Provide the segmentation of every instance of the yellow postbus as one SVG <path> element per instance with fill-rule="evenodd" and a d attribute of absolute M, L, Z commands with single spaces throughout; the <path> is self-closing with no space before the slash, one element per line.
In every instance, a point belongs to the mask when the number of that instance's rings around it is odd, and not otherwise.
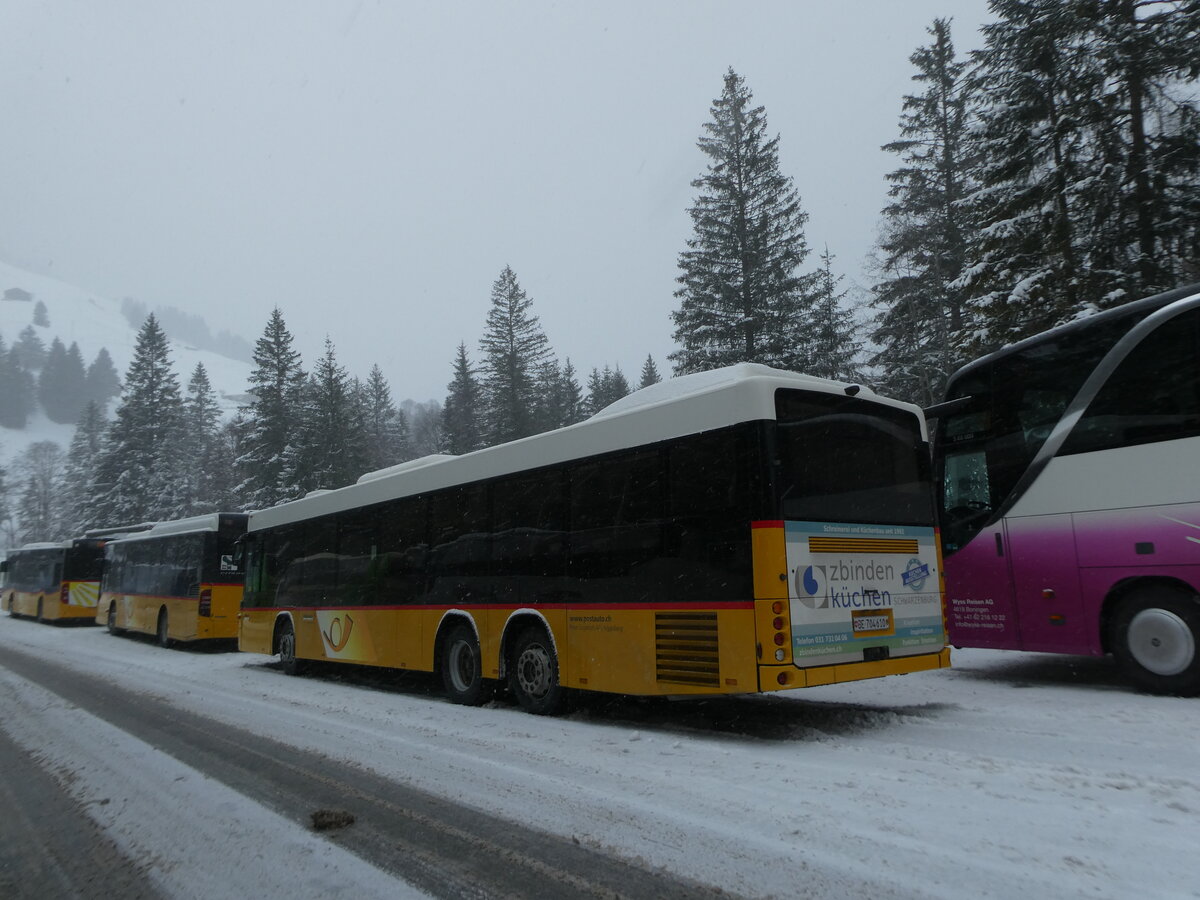
<path fill-rule="evenodd" d="M 239 513 L 217 513 L 157 524 L 143 532 L 112 541 L 106 546 L 104 571 L 99 602 L 94 612 L 96 621 L 107 625 L 111 633 L 131 631 L 155 635 L 162 646 L 170 646 L 173 642 L 236 638 L 243 583 L 240 561 L 235 561 L 235 545 L 245 532 L 247 515 Z"/>
<path fill-rule="evenodd" d="M 103 559 L 105 539 L 85 537 L 61 542 L 31 543 L 10 552 L 0 566 L 4 572 L 4 587 L 0 593 L 0 602 L 10 615 L 34 617 L 39 621 L 91 623 L 95 616 Z"/>
<path fill-rule="evenodd" d="M 688 696 L 781 690 L 948 667 L 925 423 L 919 409 L 858 387 L 748 364 L 678 378 L 640 390 L 576 425 L 458 457 L 432 456 L 364 476 L 355 484 L 250 514 L 246 539 L 247 575 L 239 632 L 241 650 L 278 655 L 288 673 L 316 660 L 439 672 L 451 700 L 480 704 L 503 682 L 530 712 L 559 710 L 567 689 L 646 695 Z"/>

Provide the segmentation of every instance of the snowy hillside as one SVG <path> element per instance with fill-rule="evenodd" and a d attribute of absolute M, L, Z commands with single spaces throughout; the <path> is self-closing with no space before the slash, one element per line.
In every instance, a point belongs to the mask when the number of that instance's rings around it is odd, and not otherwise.
<path fill-rule="evenodd" d="M 92 362 L 102 347 L 107 349 L 122 380 L 134 353 L 137 334 L 122 314 L 120 301 L 97 296 L 89 291 L 0 262 L 0 297 L 14 287 L 32 295 L 30 302 L 0 299 L 0 335 L 10 348 L 22 330 L 33 324 L 34 308 L 39 300 L 46 305 L 50 325 L 46 327 L 33 326 L 47 349 L 56 336 L 68 347 L 73 342 L 78 344 L 86 367 Z M 171 357 L 182 391 L 197 362 L 203 363 L 226 417 L 231 416 L 243 402 L 251 368 L 248 364 L 171 340 Z M 54 440 L 66 451 L 74 430 L 72 425 L 62 425 L 51 422 L 39 411 L 23 431 L 0 427 L 0 465 L 10 461 L 32 443 L 42 440 Z"/>

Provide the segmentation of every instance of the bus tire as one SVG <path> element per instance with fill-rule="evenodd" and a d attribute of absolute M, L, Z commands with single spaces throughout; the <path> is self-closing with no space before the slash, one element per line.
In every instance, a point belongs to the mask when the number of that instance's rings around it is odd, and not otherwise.
<path fill-rule="evenodd" d="M 169 636 L 169 621 L 167 609 L 162 608 L 159 613 L 157 623 L 156 635 L 159 646 L 165 648 L 169 648 L 172 642 Z"/>
<path fill-rule="evenodd" d="M 116 624 L 115 603 L 110 603 L 107 614 L 106 623 L 106 627 L 109 634 L 114 635 L 119 634 L 120 630 Z"/>
<path fill-rule="evenodd" d="M 1120 602 L 1113 619 L 1110 645 L 1118 663 L 1129 679 L 1142 689 L 1152 693 L 1185 696 L 1200 695 L 1200 597 L 1166 585 L 1156 584 L 1137 588 Z"/>
<path fill-rule="evenodd" d="M 559 712 L 564 705 L 566 692 L 560 682 L 558 661 L 553 644 L 545 630 L 539 627 L 527 627 L 519 633 L 514 644 L 508 669 L 509 688 L 525 711 L 540 715 L 550 715 Z"/>
<path fill-rule="evenodd" d="M 44 601 L 44 597 L 39 597 L 36 609 L 36 621 L 43 624 L 45 621 L 43 607 Z"/>
<path fill-rule="evenodd" d="M 281 671 L 290 676 L 295 676 L 303 674 L 305 667 L 303 662 L 296 655 L 296 642 L 294 628 L 290 619 L 283 618 L 278 626 L 277 631 L 276 645 Z"/>
<path fill-rule="evenodd" d="M 494 686 L 491 681 L 484 678 L 480 646 L 473 628 L 465 622 L 459 621 L 449 627 L 444 636 L 440 650 L 441 674 L 447 696 L 454 703 L 471 706 L 478 706 L 490 700 L 494 692 Z"/>

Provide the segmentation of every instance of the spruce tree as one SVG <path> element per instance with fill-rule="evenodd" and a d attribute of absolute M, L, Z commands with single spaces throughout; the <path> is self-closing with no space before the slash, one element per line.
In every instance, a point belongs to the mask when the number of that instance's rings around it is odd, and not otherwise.
<path fill-rule="evenodd" d="M 821 266 L 816 273 L 815 302 L 810 321 L 812 339 L 810 365 L 807 374 L 829 379 L 854 382 L 861 379 L 858 359 L 863 343 L 858 340 L 853 311 L 847 305 L 847 291 L 840 288 L 843 275 L 834 275 L 833 268 L 834 257 L 826 247 L 820 258 Z"/>
<path fill-rule="evenodd" d="M 903 98 L 899 139 L 883 146 L 884 150 L 898 155 L 902 165 L 888 174 L 890 203 L 884 208 L 879 247 L 881 280 L 873 287 L 876 316 L 872 338 L 879 349 L 871 361 L 879 370 L 878 386 L 886 393 L 926 406 L 940 401 L 946 379 L 960 362 L 967 337 L 966 294 L 961 283 L 972 229 L 963 209 L 963 199 L 972 185 L 973 147 L 969 130 L 971 99 L 964 62 L 955 56 L 949 20 L 937 18 L 927 30 L 933 40 L 909 57 L 917 72 L 911 78 L 922 90 Z"/>
<path fill-rule="evenodd" d="M 38 377 L 38 398 L 45 413 L 51 421 L 61 424 L 76 423 L 86 402 L 85 375 L 81 356 L 77 343 L 72 343 L 70 349 L 65 348 L 59 339 L 55 337 L 47 354 L 45 363 Z"/>
<path fill-rule="evenodd" d="M 631 390 L 627 380 L 618 365 L 615 369 L 606 365 L 603 370 L 593 369 L 588 381 L 588 396 L 587 405 L 590 415 L 598 412 L 607 406 L 629 394 Z"/>
<path fill-rule="evenodd" d="M 93 401 L 104 411 L 112 398 L 120 396 L 121 384 L 116 369 L 106 348 L 102 347 L 87 370 L 85 380 L 85 399 Z"/>
<path fill-rule="evenodd" d="M 559 403 L 562 413 L 562 420 L 561 424 L 565 426 L 575 424 L 582 421 L 587 417 L 586 402 L 572 362 L 568 357 L 561 371 L 558 385 L 559 395 Z"/>
<path fill-rule="evenodd" d="M 512 269 L 506 265 L 493 286 L 485 333 L 481 339 L 481 379 L 487 442 L 497 444 L 528 436 L 537 431 L 538 377 L 551 357 L 550 348 L 537 317 L 531 313 L 532 302 L 520 286 Z"/>
<path fill-rule="evenodd" d="M 240 430 L 237 463 L 243 479 L 237 490 L 245 509 L 264 509 L 299 496 L 298 487 L 287 482 L 285 475 L 285 458 L 294 451 L 292 438 L 301 414 L 302 393 L 305 383 L 299 352 L 293 349 L 293 338 L 287 328 L 280 310 L 275 308 L 254 350 L 254 368 L 250 377 L 251 402 L 242 409 L 243 426 Z"/>
<path fill-rule="evenodd" d="M 185 507 L 183 515 L 196 515 L 221 511 L 216 483 L 220 480 L 219 468 L 228 461 L 221 433 L 220 408 L 203 363 L 198 362 L 190 376 L 183 405 L 183 419 L 185 423 L 187 438 L 182 444 L 185 451 L 182 457 L 184 470 L 179 477 L 183 486 L 180 498 Z"/>
<path fill-rule="evenodd" d="M 752 95 L 741 77 L 731 69 L 725 74 L 723 94 L 715 100 L 698 146 L 709 159 L 706 173 L 691 183 L 701 194 L 690 211 L 694 231 L 679 259 L 679 309 L 672 313 L 678 350 L 669 355 L 677 374 L 696 372 L 745 361 L 802 370 L 807 343 L 805 319 L 811 307 L 811 278 L 798 272 L 808 252 L 804 229 L 807 218 L 792 180 L 780 171 L 778 153 L 779 137 L 768 138 L 765 108 L 752 106 Z"/>
<path fill-rule="evenodd" d="M 1071 4 L 1055 0 L 992 0 L 991 11 L 1000 18 L 984 26 L 985 48 L 973 54 L 972 90 L 981 98 L 978 110 L 981 159 L 977 185 L 966 199 L 977 228 L 964 280 L 971 297 L 975 336 L 968 355 L 981 353 L 1071 318 L 1101 294 L 1104 275 L 1089 266 L 1085 232 L 1100 150 L 1095 134 L 1085 127 L 1092 99 L 1102 93 L 1104 77 L 1086 37 L 1086 25 Z"/>
<path fill-rule="evenodd" d="M 411 458 L 411 451 L 408 445 L 407 422 L 403 413 L 396 408 L 392 398 L 389 384 L 378 365 L 373 365 L 363 389 L 365 444 L 365 465 L 367 471 L 373 471 L 397 464 Z"/>
<path fill-rule="evenodd" d="M 20 333 L 13 349 L 17 352 L 22 366 L 28 371 L 32 372 L 40 370 L 45 362 L 47 351 L 44 344 L 32 325 L 25 327 Z"/>
<path fill-rule="evenodd" d="M 126 375 L 123 395 L 110 428 L 97 467 L 96 488 L 92 504 L 92 520 L 107 525 L 131 523 L 175 517 L 178 513 L 177 480 L 180 469 L 175 460 L 186 437 L 182 431 L 182 402 L 178 382 L 170 363 L 168 341 L 152 313 L 146 319 L 138 335 L 133 358 Z"/>
<path fill-rule="evenodd" d="M 33 325 L 41 327 L 50 327 L 50 322 L 47 307 L 43 301 L 38 300 L 34 306 L 33 315 Z"/>
<path fill-rule="evenodd" d="M 101 524 L 91 519 L 92 512 L 90 499 L 93 493 L 97 467 L 104 444 L 106 422 L 99 406 L 93 401 L 88 401 L 77 424 L 66 458 L 63 489 L 65 498 L 66 517 L 72 534 L 80 534 Z"/>
<path fill-rule="evenodd" d="M 453 376 L 441 414 L 441 449 L 448 453 L 459 455 L 481 449 L 484 445 L 482 429 L 483 400 L 481 387 L 469 358 L 465 343 L 460 343 L 453 366 Z"/>
<path fill-rule="evenodd" d="M 648 354 L 642 368 L 639 384 L 639 389 L 647 387 L 661 382 L 662 378 L 653 359 L 652 355 Z"/>
<path fill-rule="evenodd" d="M 284 482 L 295 486 L 301 494 L 316 489 L 334 489 L 353 483 L 366 469 L 364 450 L 365 435 L 357 404 L 353 402 L 351 381 L 346 370 L 338 363 L 332 341 L 326 337 L 324 354 L 317 361 L 303 393 L 298 440 L 285 455 Z"/>
<path fill-rule="evenodd" d="M 15 347 L 6 352 L 0 339 L 0 426 L 15 429 L 24 429 L 36 406 L 36 389 L 33 377 L 21 363 L 18 352 Z"/>

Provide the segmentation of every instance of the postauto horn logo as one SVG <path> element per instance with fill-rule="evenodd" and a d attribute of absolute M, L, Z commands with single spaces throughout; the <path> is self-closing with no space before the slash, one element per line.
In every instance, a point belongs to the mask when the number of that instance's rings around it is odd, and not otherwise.
<path fill-rule="evenodd" d="M 811 609 L 827 608 L 829 604 L 826 570 L 824 566 L 811 565 L 802 570 L 798 567 L 795 572 L 795 585 L 796 595 L 801 603 Z"/>

